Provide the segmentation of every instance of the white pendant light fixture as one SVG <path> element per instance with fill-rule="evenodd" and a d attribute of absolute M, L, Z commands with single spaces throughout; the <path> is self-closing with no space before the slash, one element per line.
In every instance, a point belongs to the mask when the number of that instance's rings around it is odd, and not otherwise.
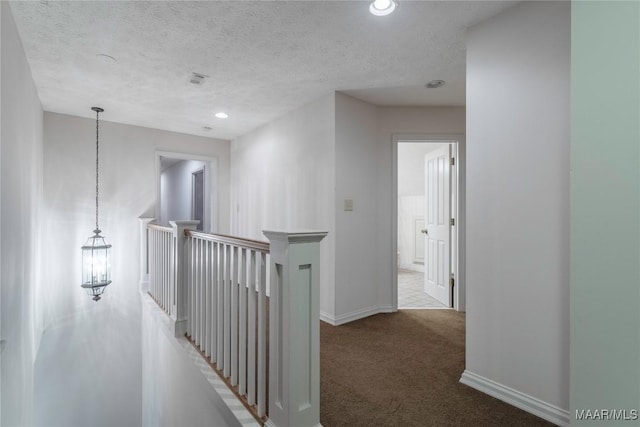
<path fill-rule="evenodd" d="M 396 0 L 374 0 L 371 4 L 369 9 L 372 14 L 376 16 L 385 16 L 390 14 L 397 8 L 398 4 Z"/>
<path fill-rule="evenodd" d="M 111 283 L 110 266 L 110 253 L 111 245 L 106 242 L 103 236 L 100 235 L 101 231 L 98 224 L 99 182 L 99 113 L 105 111 L 101 108 L 97 107 L 90 108 L 96 112 L 96 219 L 96 227 L 93 231 L 94 235 L 90 236 L 82 248 L 82 283 L 81 287 L 85 289 L 90 296 L 92 296 L 94 301 L 100 300 L 106 286 Z"/>

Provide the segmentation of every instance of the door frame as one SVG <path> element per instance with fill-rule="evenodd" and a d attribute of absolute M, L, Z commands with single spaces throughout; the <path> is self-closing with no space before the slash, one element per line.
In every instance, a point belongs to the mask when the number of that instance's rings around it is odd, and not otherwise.
<path fill-rule="evenodd" d="M 465 255 L 466 219 L 466 146 L 464 134 L 392 134 L 392 178 L 391 229 L 391 269 L 392 273 L 391 288 L 393 311 L 398 311 L 398 273 L 397 262 L 398 238 L 398 143 L 452 143 L 454 148 L 455 165 L 452 172 L 452 177 L 457 185 L 457 199 L 452 207 L 452 216 L 456 222 L 450 244 L 457 246 L 457 260 L 456 265 L 451 265 L 455 280 L 453 300 L 453 309 L 462 312 L 466 311 L 466 259 Z"/>
<path fill-rule="evenodd" d="M 191 199 L 191 218 L 194 219 L 195 218 L 196 204 L 196 180 L 198 174 L 202 174 L 202 178 L 203 184 L 202 195 L 203 199 L 202 201 L 203 207 L 206 213 L 207 188 L 208 190 L 207 177 L 207 172 L 206 172 L 208 168 L 205 165 L 204 167 L 192 172 Z M 204 230 L 207 225 L 205 216 L 203 211 L 203 219 L 202 230 Z"/>
<path fill-rule="evenodd" d="M 204 172 L 204 180 L 205 186 L 204 191 L 205 199 L 205 203 L 209 210 L 209 214 L 203 226 L 204 231 L 215 233 L 219 231 L 218 196 L 218 158 L 193 154 L 163 151 L 155 150 L 155 170 L 156 192 L 154 213 L 156 221 L 160 219 L 161 205 L 160 201 L 161 189 L 161 157 L 185 160 L 191 160 L 200 161 L 205 163 Z"/>

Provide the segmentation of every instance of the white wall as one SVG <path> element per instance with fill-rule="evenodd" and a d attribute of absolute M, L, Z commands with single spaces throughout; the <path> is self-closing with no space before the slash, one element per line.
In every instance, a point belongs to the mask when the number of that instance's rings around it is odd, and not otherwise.
<path fill-rule="evenodd" d="M 21 426 L 31 424 L 33 381 L 33 364 L 42 332 L 39 299 L 41 270 L 38 250 L 40 230 L 39 223 L 41 215 L 43 135 L 43 112 L 8 2 L 0 2 L 1 24 L 1 55 L 0 160 L 0 213 L 1 257 L 0 270 L 1 290 L 0 294 L 1 330 L 1 339 L 7 341 L 1 356 L 1 415 L 0 424 L 4 426 Z"/>
<path fill-rule="evenodd" d="M 398 197 L 409 196 L 423 196 L 426 194 L 425 187 L 425 156 L 426 154 L 442 147 L 444 144 L 430 143 L 406 142 L 408 143 L 398 143 Z"/>
<path fill-rule="evenodd" d="M 335 150 L 334 95 L 331 94 L 287 114 L 271 123 L 233 141 L 231 152 L 231 234 L 265 241 L 262 229 L 315 229 L 329 231 L 329 235 L 321 242 L 320 303 L 321 311 L 333 313 L 335 302 L 334 288 L 335 230 L 334 198 L 335 190 Z"/>
<path fill-rule="evenodd" d="M 140 320 L 133 321 L 131 316 L 124 316 L 120 307 L 104 304 L 100 301 L 91 312 L 91 316 L 84 317 L 81 322 L 70 319 L 49 328 L 45 332 L 35 365 L 34 426 L 51 427 L 87 427 L 140 426 L 142 421 L 142 369 L 149 362 L 141 356 L 141 331 Z M 167 364 L 164 372 L 172 371 Z"/>
<path fill-rule="evenodd" d="M 462 381 L 487 388 L 490 393 L 505 392 L 505 386 L 524 394 L 516 404 L 559 422 L 568 421 L 569 394 L 569 176 L 570 4 L 566 2 L 526 2 L 509 9 L 469 30 L 467 46 L 467 310 L 466 371 Z"/>
<path fill-rule="evenodd" d="M 375 229 L 378 213 L 376 209 L 377 192 L 371 188 L 379 171 L 373 166 L 376 162 L 377 108 L 372 105 L 340 93 L 335 94 L 335 145 L 336 183 L 335 200 L 336 232 L 336 265 L 335 288 L 336 306 L 331 323 L 340 323 L 364 315 L 378 312 L 377 290 L 377 268 L 378 260 L 371 255 L 379 243 L 377 235 L 371 231 Z M 353 211 L 344 211 L 344 199 L 353 199 Z"/>
<path fill-rule="evenodd" d="M 182 160 L 161 171 L 161 208 L 160 223 L 167 225 L 169 221 L 176 220 L 185 220 L 192 219 L 192 173 L 205 168 L 205 162 L 193 160 Z"/>

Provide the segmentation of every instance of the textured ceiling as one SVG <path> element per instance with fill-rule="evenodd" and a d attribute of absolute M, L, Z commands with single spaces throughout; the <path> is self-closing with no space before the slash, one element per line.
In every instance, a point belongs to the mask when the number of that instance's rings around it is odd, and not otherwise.
<path fill-rule="evenodd" d="M 262 125 L 289 111 L 336 90 L 379 105 L 464 105 L 465 55 L 464 35 L 466 28 L 503 10 L 515 2 L 455 1 L 443 2 L 401 1 L 396 13 L 386 17 L 375 17 L 369 13 L 367 1 L 201 1 L 151 2 L 143 1 L 63 2 L 42 0 L 30 2 L 10 2 L 44 110 L 93 118 L 92 105 L 105 108 L 104 120 L 206 136 L 231 139 Z M 449 85 L 429 91 L 423 85 L 433 79 L 447 79 Z M 194 71 L 208 76 L 201 86 L 191 85 L 189 81 Z M 213 114 L 222 110 L 230 114 L 227 120 L 214 119 Z M 97 54 L 107 54 L 117 59 L 115 63 Z"/>

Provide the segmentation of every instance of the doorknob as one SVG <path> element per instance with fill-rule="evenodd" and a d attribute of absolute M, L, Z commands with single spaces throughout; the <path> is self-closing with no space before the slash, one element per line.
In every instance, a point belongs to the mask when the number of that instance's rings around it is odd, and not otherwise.
<path fill-rule="evenodd" d="M 428 235 L 428 231 L 425 227 L 425 229 L 422 229 L 421 232 L 427 235 Z"/>

